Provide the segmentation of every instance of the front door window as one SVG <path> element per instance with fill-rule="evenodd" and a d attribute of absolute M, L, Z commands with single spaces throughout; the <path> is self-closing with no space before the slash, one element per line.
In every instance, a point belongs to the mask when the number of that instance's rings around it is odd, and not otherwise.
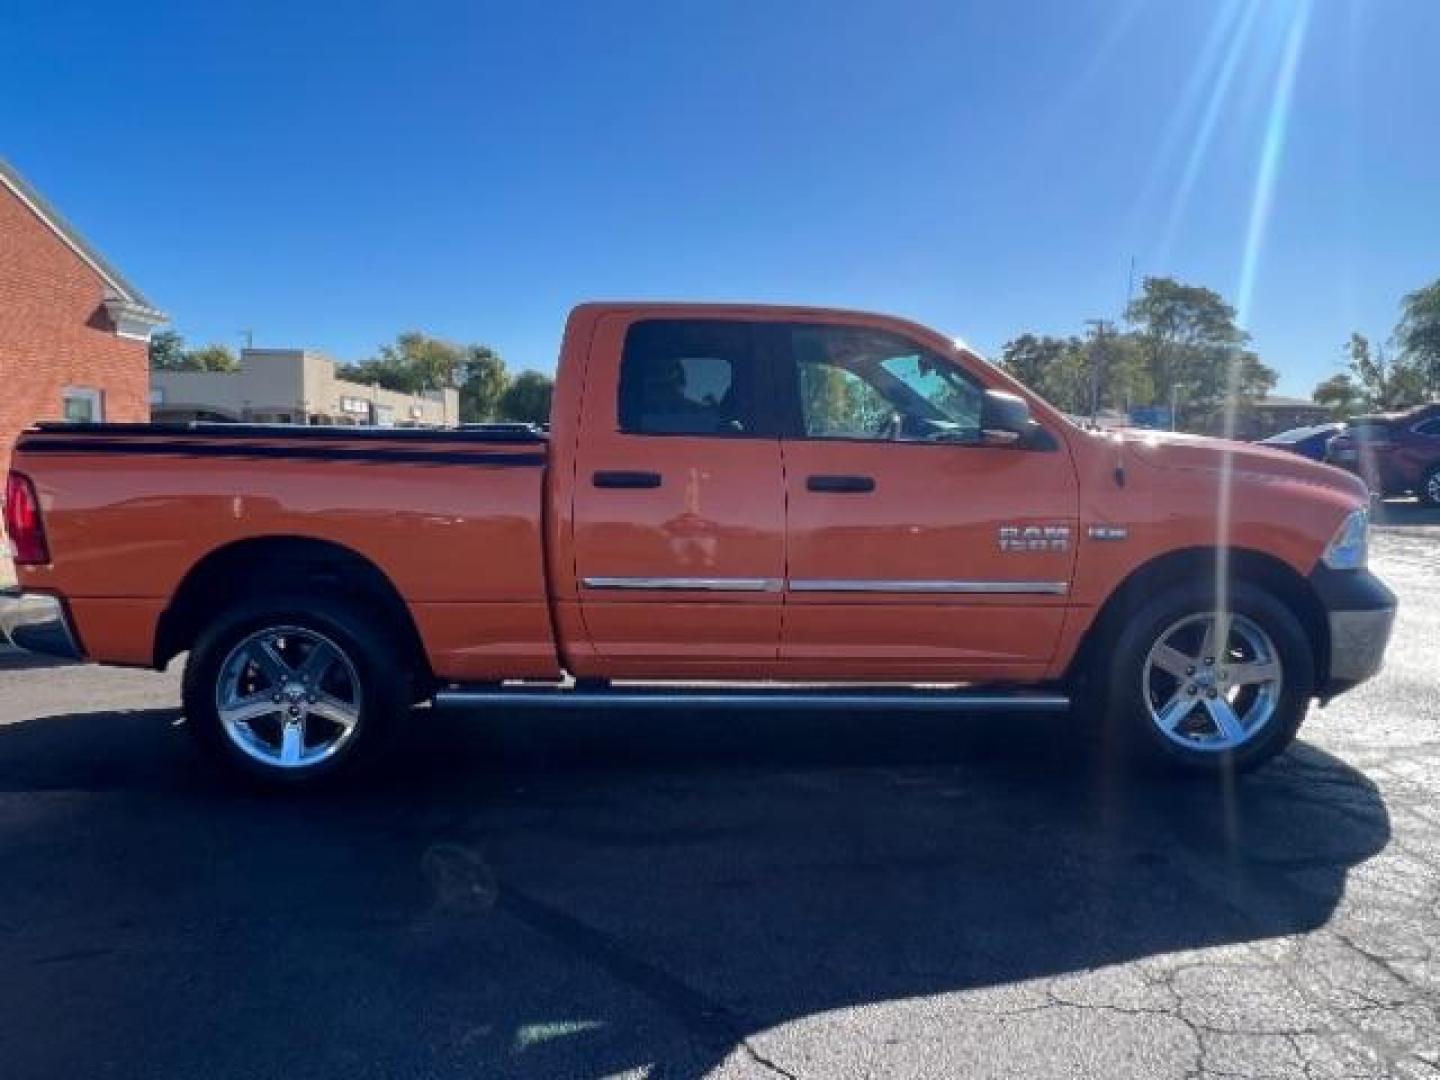
<path fill-rule="evenodd" d="M 923 442 L 979 442 L 982 388 L 951 362 L 891 333 L 853 327 L 802 326 L 792 330 L 792 346 L 796 362 L 803 427 L 806 437 Z"/>

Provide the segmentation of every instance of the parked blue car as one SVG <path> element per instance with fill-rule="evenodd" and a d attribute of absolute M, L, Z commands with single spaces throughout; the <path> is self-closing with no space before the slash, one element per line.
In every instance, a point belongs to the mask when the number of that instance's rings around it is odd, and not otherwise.
<path fill-rule="evenodd" d="M 1330 423 L 1292 429 L 1259 440 L 1260 444 L 1292 452 L 1316 461 L 1324 461 L 1327 445 L 1333 437 L 1344 430 L 1345 425 L 1340 423 Z"/>

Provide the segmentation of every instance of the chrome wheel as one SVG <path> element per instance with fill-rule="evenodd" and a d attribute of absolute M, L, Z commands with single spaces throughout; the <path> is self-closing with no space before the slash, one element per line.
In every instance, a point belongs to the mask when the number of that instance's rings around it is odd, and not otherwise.
<path fill-rule="evenodd" d="M 1267 726 L 1276 710 L 1283 684 L 1283 672 L 1278 650 L 1269 635 L 1252 620 L 1234 612 L 1212 612 L 1186 616 L 1163 632 L 1147 655 L 1142 676 L 1142 691 L 1152 722 L 1165 737 L 1187 749 L 1205 751 L 1231 751 L 1251 741 Z"/>
<path fill-rule="evenodd" d="M 356 732 L 363 698 L 359 678 L 349 657 L 333 641 L 313 630 L 290 625 L 260 629 L 241 640 L 229 653 L 220 668 L 215 703 L 223 732 L 238 749 L 264 765 L 286 770 L 313 766 L 337 754 Z"/>
<path fill-rule="evenodd" d="M 1427 500 L 1433 505 L 1440 505 L 1440 469 L 1430 473 L 1425 480 L 1425 493 Z"/>

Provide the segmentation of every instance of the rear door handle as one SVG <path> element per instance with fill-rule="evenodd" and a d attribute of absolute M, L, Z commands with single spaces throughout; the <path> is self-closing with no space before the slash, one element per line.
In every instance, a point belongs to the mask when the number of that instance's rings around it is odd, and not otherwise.
<path fill-rule="evenodd" d="M 593 472 L 592 485 L 597 488 L 614 489 L 648 489 L 659 488 L 662 483 L 661 473 L 642 471 L 609 470 Z"/>
<path fill-rule="evenodd" d="M 812 475 L 807 478 L 806 486 L 809 491 L 827 493 L 866 493 L 874 491 L 876 486 L 874 477 L 855 475 Z"/>

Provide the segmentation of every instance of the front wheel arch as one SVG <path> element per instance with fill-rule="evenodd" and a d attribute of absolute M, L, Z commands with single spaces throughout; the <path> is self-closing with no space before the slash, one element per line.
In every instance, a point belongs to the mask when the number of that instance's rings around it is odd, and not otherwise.
<path fill-rule="evenodd" d="M 1063 676 L 1066 684 L 1082 691 L 1103 662 L 1107 647 L 1125 625 L 1157 591 L 1192 581 L 1215 582 L 1222 552 L 1216 547 L 1195 547 L 1173 551 L 1157 556 L 1135 568 L 1110 595 L 1092 621 Z M 1310 583 L 1289 565 L 1271 555 L 1252 549 L 1228 548 L 1230 582 L 1242 582 L 1266 590 L 1291 609 L 1309 639 L 1317 685 L 1324 685 L 1328 678 L 1330 649 L 1329 626 L 1324 608 Z"/>

